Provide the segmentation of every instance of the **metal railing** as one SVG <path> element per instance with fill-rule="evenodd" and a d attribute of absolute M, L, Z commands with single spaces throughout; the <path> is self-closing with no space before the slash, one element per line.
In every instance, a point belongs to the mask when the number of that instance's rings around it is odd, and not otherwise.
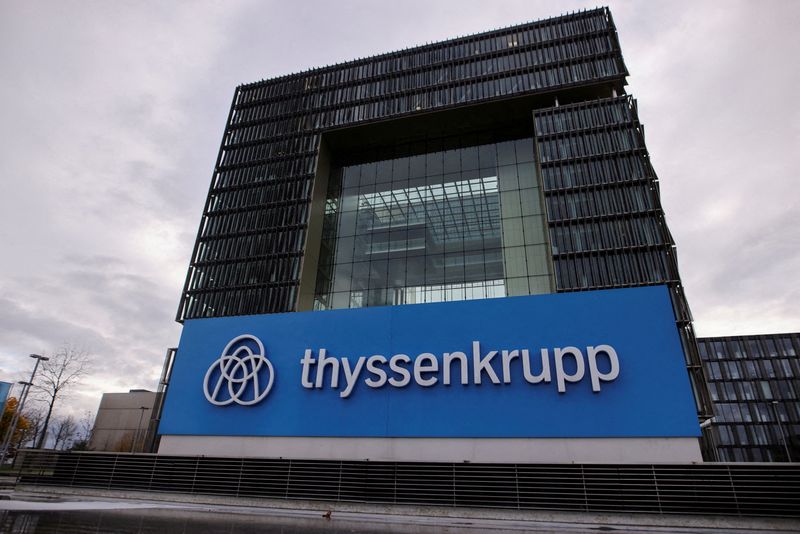
<path fill-rule="evenodd" d="M 46 451 L 21 451 L 16 463 L 20 470 L 18 484 L 24 485 L 276 499 L 291 499 L 370 503 L 602 512 L 640 512 L 644 513 L 800 517 L 800 464 L 683 464 L 637 465 L 428 463 L 197 457 L 112 453 L 70 453 Z"/>

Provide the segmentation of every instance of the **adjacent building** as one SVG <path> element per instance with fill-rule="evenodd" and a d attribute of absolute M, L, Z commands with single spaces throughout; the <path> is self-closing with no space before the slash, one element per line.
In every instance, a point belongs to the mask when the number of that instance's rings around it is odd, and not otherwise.
<path fill-rule="evenodd" d="M 141 389 L 133 389 L 126 393 L 103 393 L 96 416 L 88 449 L 94 451 L 139 452 L 151 452 L 155 438 L 156 426 L 151 421 L 156 403 L 160 397 L 159 393 Z"/>
<path fill-rule="evenodd" d="M 659 286 L 666 288 L 671 316 L 696 424 L 713 416 L 701 360 L 679 274 L 675 248 L 661 205 L 658 179 L 651 164 L 635 100 L 625 92 L 627 73 L 611 11 L 599 8 L 243 85 L 235 90 L 176 320 L 205 322 L 206 330 L 244 316 L 340 310 Z M 227 368 L 239 353 L 223 353 L 219 370 L 236 398 L 250 364 Z M 167 409 L 178 410 L 191 401 L 167 396 Z M 210 366 L 206 377 L 206 399 L 216 399 L 220 389 L 209 391 Z M 245 350 L 251 359 L 258 350 L 253 343 Z M 186 436 L 165 443 L 188 443 Z M 714 446 L 704 443 L 706 458 Z M 205 402 L 198 388 L 195 402 Z"/>
<path fill-rule="evenodd" d="M 704 338 L 698 340 L 714 409 L 712 436 L 717 453 L 713 459 L 721 461 L 795 461 L 800 461 L 800 360 L 800 333 Z"/>

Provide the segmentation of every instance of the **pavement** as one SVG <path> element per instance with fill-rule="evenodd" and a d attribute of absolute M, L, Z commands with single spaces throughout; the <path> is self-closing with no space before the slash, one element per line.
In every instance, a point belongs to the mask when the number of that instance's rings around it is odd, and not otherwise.
<path fill-rule="evenodd" d="M 453 509 L 410 507 L 381 507 L 370 505 L 342 505 L 317 502 L 283 502 L 283 506 L 243 506 L 227 503 L 201 503 L 125 497 L 121 498 L 48 492 L 0 491 L 0 532 L 37 533 L 111 532 L 136 534 L 153 533 L 196 533 L 201 534 L 223 532 L 231 534 L 304 532 L 313 533 L 381 533 L 478 532 L 491 531 L 495 534 L 529 532 L 597 533 L 610 531 L 652 533 L 662 532 L 687 533 L 800 532 L 800 523 L 796 520 L 691 516 L 658 516 L 642 514 L 593 514 L 546 512 L 490 511 L 475 509 Z"/>

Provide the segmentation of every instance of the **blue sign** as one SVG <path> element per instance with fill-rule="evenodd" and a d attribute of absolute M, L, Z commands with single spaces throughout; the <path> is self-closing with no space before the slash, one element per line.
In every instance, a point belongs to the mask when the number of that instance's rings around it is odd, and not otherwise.
<path fill-rule="evenodd" d="M 4 381 L 0 381 L 0 414 L 4 413 L 7 400 L 9 394 L 12 386 L 12 384 Z"/>
<path fill-rule="evenodd" d="M 667 286 L 648 287 L 442 303 L 192 320 L 186 321 L 176 357 L 159 432 L 166 435 L 364 437 L 506 437 L 535 438 L 560 437 L 692 437 L 700 434 L 693 397 Z"/>

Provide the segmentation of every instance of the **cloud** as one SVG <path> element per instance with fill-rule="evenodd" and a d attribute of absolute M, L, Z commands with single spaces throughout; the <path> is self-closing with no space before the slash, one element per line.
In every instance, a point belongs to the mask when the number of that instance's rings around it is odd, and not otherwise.
<path fill-rule="evenodd" d="M 237 84 L 544 17 L 596 5 L 589 2 L 466 1 L 379 3 L 362 1 L 288 3 L 239 1 L 194 3 L 4 2 L 0 19 L 0 117 L 0 174 L 4 183 L 0 213 L 0 371 L 11 377 L 29 373 L 28 352 L 55 350 L 63 341 L 86 345 L 96 354 L 97 367 L 70 405 L 74 410 L 95 409 L 101 391 L 124 391 L 133 387 L 155 388 L 165 348 L 176 345 L 180 329 L 173 320 L 234 88 Z M 670 226 L 677 242 L 682 273 L 699 334 L 710 335 L 800 330 L 798 200 L 795 190 L 800 113 L 792 104 L 800 73 L 794 66 L 795 29 L 800 23 L 800 3 L 686 2 L 614 2 L 611 6 L 629 69 L 630 92 L 637 97 Z"/>

